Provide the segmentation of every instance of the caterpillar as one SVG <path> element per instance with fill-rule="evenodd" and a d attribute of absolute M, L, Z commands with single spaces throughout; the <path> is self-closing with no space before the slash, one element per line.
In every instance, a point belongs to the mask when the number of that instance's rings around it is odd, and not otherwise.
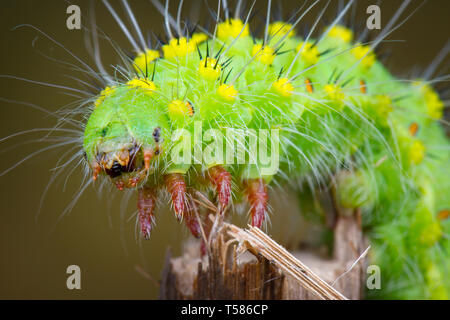
<path fill-rule="evenodd" d="M 194 237 L 200 238 L 206 226 L 198 216 L 197 192 L 206 193 L 217 206 L 220 215 L 224 215 L 238 203 L 246 202 L 249 206 L 250 224 L 257 227 L 266 225 L 270 209 L 268 187 L 279 186 L 297 190 L 300 206 L 309 204 L 316 189 L 322 186 L 331 189 L 337 205 L 348 210 L 360 209 L 363 227 L 372 247 L 370 261 L 385 270 L 382 290 L 367 293 L 369 297 L 415 299 L 419 298 L 448 299 L 450 291 L 449 268 L 450 251 L 449 230 L 450 190 L 448 168 L 450 152 L 443 116 L 445 102 L 433 87 L 436 82 L 449 80 L 447 75 L 431 81 L 429 71 L 421 78 L 404 80 L 394 77 L 378 58 L 376 49 L 388 36 L 406 21 L 399 19 L 409 1 L 405 2 L 372 42 L 359 37 L 343 20 L 355 1 L 342 2 L 341 10 L 333 21 L 324 27 L 320 23 L 330 2 L 325 3 L 313 25 L 302 36 L 298 33 L 304 16 L 323 1 L 310 1 L 288 19 L 271 19 L 272 3 L 268 0 L 267 13 L 259 32 L 250 28 L 254 3 L 245 11 L 242 1 L 237 1 L 233 17 L 227 1 L 218 1 L 213 13 L 213 28 L 194 26 L 180 20 L 182 0 L 179 5 L 176 19 L 169 14 L 169 0 L 165 5 L 152 1 L 164 17 L 166 36 L 156 36 L 153 46 L 146 40 L 128 3 L 123 1 L 125 13 L 133 26 L 134 36 L 111 3 L 104 0 L 104 7 L 109 11 L 129 40 L 134 52 L 132 58 L 115 46 L 121 61 L 111 76 L 97 58 L 98 72 L 92 72 L 93 80 L 102 83 L 102 89 L 85 100 L 75 113 L 82 109 L 85 118 L 79 143 L 82 149 L 82 160 L 92 178 L 88 184 L 110 183 L 120 190 L 131 189 L 136 191 L 139 229 L 142 238 L 149 239 L 155 225 L 158 200 L 168 195 L 175 217 L 184 223 Z M 449 52 L 447 45 L 438 59 L 443 60 Z M 63 121 L 72 121 L 69 115 Z"/>

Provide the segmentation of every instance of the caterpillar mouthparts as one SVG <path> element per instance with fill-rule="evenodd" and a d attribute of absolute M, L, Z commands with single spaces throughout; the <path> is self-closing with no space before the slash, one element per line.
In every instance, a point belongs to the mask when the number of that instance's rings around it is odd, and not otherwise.
<path fill-rule="evenodd" d="M 129 150 L 122 150 L 116 153 L 101 153 L 97 154 L 97 159 L 93 167 L 101 169 L 94 170 L 93 176 L 94 180 L 97 179 L 98 170 L 103 171 L 110 177 L 119 190 L 123 190 L 123 188 L 133 188 L 139 185 L 145 178 L 147 171 L 144 167 L 144 163 L 143 156 L 138 155 L 136 150 L 131 149 Z"/>

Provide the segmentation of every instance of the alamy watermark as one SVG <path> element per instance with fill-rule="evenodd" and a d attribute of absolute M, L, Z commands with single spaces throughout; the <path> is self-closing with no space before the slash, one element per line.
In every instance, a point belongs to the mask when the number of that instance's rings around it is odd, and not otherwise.
<path fill-rule="evenodd" d="M 369 265 L 367 268 L 366 272 L 368 275 L 366 282 L 366 285 L 369 290 L 380 289 L 381 289 L 381 270 L 379 266 L 377 265 Z"/>
<path fill-rule="evenodd" d="M 377 29 L 381 29 L 381 10 L 379 6 L 377 5 L 371 5 L 367 7 L 366 12 L 366 13 L 371 15 L 366 19 L 366 27 L 370 30 Z"/>
<path fill-rule="evenodd" d="M 280 145 L 280 140 L 279 129 L 247 129 L 227 128 L 223 130 L 212 128 L 204 130 L 202 121 L 195 121 L 193 133 L 185 129 L 178 129 L 173 132 L 171 139 L 175 144 L 171 151 L 171 160 L 176 165 L 183 165 L 200 164 L 215 165 L 248 164 L 257 166 L 260 171 L 261 175 L 272 175 L 276 174 L 279 168 L 280 154 L 279 156 Z"/>
<path fill-rule="evenodd" d="M 66 20 L 66 25 L 69 30 L 80 30 L 81 28 L 81 11 L 79 6 L 77 5 L 71 5 L 67 7 L 66 12 L 66 13 L 69 14 L 68 18 Z"/>
<path fill-rule="evenodd" d="M 80 290 L 81 288 L 81 270 L 79 266 L 77 265 L 69 265 L 66 270 L 66 274 L 71 274 L 67 277 L 66 284 L 66 285 L 69 290 L 73 290 L 75 289 Z"/>

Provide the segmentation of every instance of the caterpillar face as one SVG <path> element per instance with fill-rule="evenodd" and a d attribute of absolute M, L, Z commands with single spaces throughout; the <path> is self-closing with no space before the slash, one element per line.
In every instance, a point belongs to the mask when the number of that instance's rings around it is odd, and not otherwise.
<path fill-rule="evenodd" d="M 102 171 L 109 176 L 117 187 L 121 190 L 125 187 L 135 187 L 140 184 L 145 177 L 145 173 L 144 166 L 145 166 L 143 154 L 139 146 L 134 142 L 127 143 L 115 142 L 113 146 L 109 143 L 99 143 L 95 157 L 92 161 L 94 164 L 92 165 L 93 171 L 97 174 Z"/>
<path fill-rule="evenodd" d="M 151 162 L 160 155 L 164 140 L 162 127 L 167 129 L 167 125 L 151 98 L 152 93 L 155 88 L 153 84 L 148 81 L 135 79 L 122 86 L 105 89 L 95 103 L 95 107 L 86 125 L 84 133 L 84 144 L 87 160 L 94 173 L 94 180 L 100 174 L 108 175 L 119 189 L 136 187 L 141 185 L 152 170 Z M 142 115 L 147 116 L 142 119 Z"/>

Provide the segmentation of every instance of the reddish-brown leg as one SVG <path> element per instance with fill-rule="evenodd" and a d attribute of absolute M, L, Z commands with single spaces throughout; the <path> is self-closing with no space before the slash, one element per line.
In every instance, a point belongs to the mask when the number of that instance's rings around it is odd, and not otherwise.
<path fill-rule="evenodd" d="M 178 173 L 173 173 L 165 175 L 164 180 L 167 189 L 171 196 L 174 209 L 177 219 L 180 220 L 182 219 L 185 211 L 186 195 L 186 184 L 182 175 Z"/>
<path fill-rule="evenodd" d="M 245 191 L 249 203 L 251 208 L 251 222 L 252 226 L 260 228 L 264 220 L 267 211 L 268 199 L 267 188 L 265 182 L 261 179 L 250 179 L 245 182 L 246 187 Z"/>
<path fill-rule="evenodd" d="M 209 180 L 214 187 L 218 196 L 220 212 L 223 213 L 230 200 L 231 194 L 231 174 L 222 167 L 220 165 L 209 168 L 207 172 L 207 176 Z"/>
<path fill-rule="evenodd" d="M 144 186 L 144 187 L 138 189 L 138 201 L 137 205 L 138 209 L 138 217 L 141 234 L 144 239 L 149 239 L 153 224 L 155 223 L 154 211 L 156 204 L 156 191 L 152 188 Z"/>
<path fill-rule="evenodd" d="M 191 200 L 187 209 L 185 212 L 184 219 L 186 225 L 195 238 L 200 238 L 201 234 L 201 230 L 199 220 L 197 219 L 196 212 L 198 213 L 198 208 L 196 204 L 193 200 Z"/>

